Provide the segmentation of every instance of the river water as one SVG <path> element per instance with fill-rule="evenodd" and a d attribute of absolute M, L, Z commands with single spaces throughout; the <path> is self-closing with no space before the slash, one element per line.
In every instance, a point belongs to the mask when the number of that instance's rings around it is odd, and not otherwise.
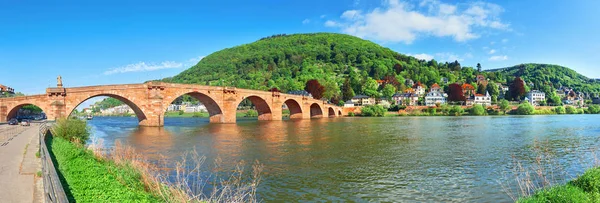
<path fill-rule="evenodd" d="M 137 127 L 137 118 L 109 117 L 96 117 L 89 122 L 93 130 L 92 138 L 101 138 L 108 147 L 117 140 L 142 152 L 150 159 L 158 159 L 159 154 L 176 161 L 185 152 L 194 149 L 209 160 L 222 159 L 224 167 L 231 167 L 243 160 L 250 165 L 255 159 L 264 165 L 261 184 L 258 189 L 258 197 L 265 202 L 277 201 L 290 202 L 300 201 L 413 202 L 512 202 L 511 197 L 503 190 L 503 186 L 515 189 L 513 171 L 517 162 L 526 167 L 535 166 L 536 146 L 540 146 L 546 153 L 551 154 L 553 179 L 560 183 L 575 177 L 594 164 L 596 152 L 600 142 L 600 115 L 562 115 L 558 116 L 446 117 L 344 118 L 261 122 L 254 120 L 238 120 L 238 124 L 209 124 L 206 118 L 165 118 L 165 128 L 147 127 Z M 212 164 L 205 164 L 208 171 Z"/>

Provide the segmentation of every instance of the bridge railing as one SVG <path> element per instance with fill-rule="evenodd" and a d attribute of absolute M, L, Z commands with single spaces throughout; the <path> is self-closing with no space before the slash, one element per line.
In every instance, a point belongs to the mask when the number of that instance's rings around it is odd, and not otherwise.
<path fill-rule="evenodd" d="M 44 189 L 44 197 L 46 203 L 64 203 L 68 202 L 66 194 L 61 183 L 57 172 L 52 160 L 45 141 L 46 136 L 49 134 L 50 127 L 47 121 L 45 121 L 40 124 L 39 131 L 40 148 L 40 152 L 42 167 L 42 173 Z"/>

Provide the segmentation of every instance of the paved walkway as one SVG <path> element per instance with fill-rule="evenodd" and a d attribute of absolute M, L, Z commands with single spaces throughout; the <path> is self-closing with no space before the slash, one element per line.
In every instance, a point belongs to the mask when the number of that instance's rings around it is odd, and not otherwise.
<path fill-rule="evenodd" d="M 38 190 L 36 202 L 40 200 L 39 190 L 41 179 L 35 177 L 35 173 L 40 170 L 40 160 L 34 156 L 37 151 L 39 146 L 38 142 L 39 124 L 33 124 L 29 127 L 23 126 L 16 126 L 0 125 L 0 203 L 9 202 L 25 202 L 29 203 L 34 202 L 34 191 Z"/>

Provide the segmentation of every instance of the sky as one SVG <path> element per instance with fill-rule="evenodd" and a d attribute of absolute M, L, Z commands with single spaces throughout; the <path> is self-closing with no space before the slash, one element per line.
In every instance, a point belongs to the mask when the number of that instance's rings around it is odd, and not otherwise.
<path fill-rule="evenodd" d="M 458 60 L 463 66 L 474 66 L 479 62 L 484 69 L 501 68 L 523 63 L 546 63 L 567 66 L 589 77 L 600 78 L 600 22 L 600 1 L 594 0 L 461 1 L 441 0 L 319 0 L 287 1 L 269 0 L 171 1 L 27 1 L 0 0 L 0 83 L 26 94 L 43 94 L 46 87 L 56 86 L 56 76 L 61 75 L 65 87 L 136 83 L 173 76 L 197 63 L 201 58 L 219 50 L 255 41 L 263 37 L 278 34 L 325 32 L 345 33 L 367 39 L 398 52 L 429 60 L 446 61 Z"/>

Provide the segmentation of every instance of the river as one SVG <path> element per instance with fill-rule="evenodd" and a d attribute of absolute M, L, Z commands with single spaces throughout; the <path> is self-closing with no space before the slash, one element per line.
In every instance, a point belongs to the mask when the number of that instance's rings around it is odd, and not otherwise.
<path fill-rule="evenodd" d="M 93 130 L 93 138 L 101 138 L 108 147 L 117 140 L 131 146 L 151 159 L 164 155 L 170 160 L 177 160 L 183 152 L 195 149 L 209 160 L 221 158 L 225 167 L 232 167 L 242 159 L 250 165 L 255 159 L 264 165 L 261 184 L 258 189 L 258 197 L 266 202 L 322 201 L 431 202 L 511 202 L 512 200 L 503 189 L 503 185 L 515 188 L 513 172 L 516 161 L 526 167 L 533 166 L 537 155 L 534 146 L 539 146 L 552 155 L 553 178 L 560 182 L 576 177 L 593 164 L 600 139 L 600 115 L 556 115 L 551 116 L 423 117 L 365 118 L 329 118 L 306 120 L 259 122 L 255 120 L 238 120 L 238 124 L 209 124 L 206 118 L 165 118 L 165 128 L 147 127 L 137 127 L 137 118 L 109 117 L 96 117 L 89 122 Z M 206 164 L 207 170 L 213 164 Z"/>

